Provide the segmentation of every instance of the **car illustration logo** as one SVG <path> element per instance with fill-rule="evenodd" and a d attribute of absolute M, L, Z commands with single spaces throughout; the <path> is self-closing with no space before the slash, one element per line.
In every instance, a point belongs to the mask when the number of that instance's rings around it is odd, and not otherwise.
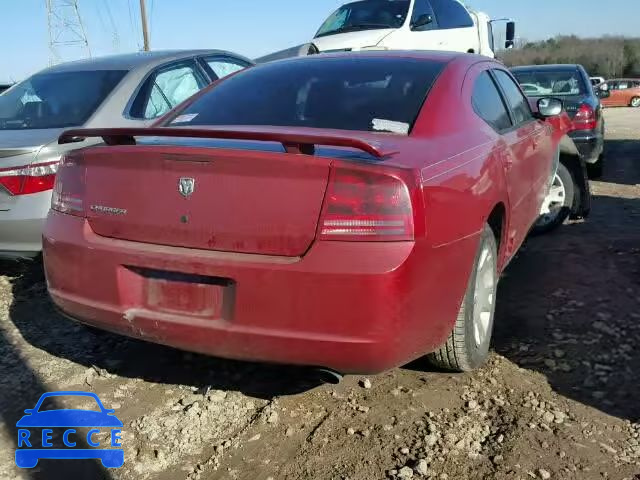
<path fill-rule="evenodd" d="M 178 188 L 179 193 L 185 198 L 187 198 L 192 195 L 195 189 L 195 179 L 193 178 L 183 177 L 179 179 Z"/>
<path fill-rule="evenodd" d="M 40 459 L 99 459 L 105 468 L 120 468 L 124 463 L 124 453 L 121 436 L 123 424 L 114 414 L 116 410 L 106 409 L 95 393 L 77 391 L 48 392 L 41 396 L 34 408 L 25 410 L 26 414 L 15 424 L 18 429 L 18 439 L 15 460 L 16 465 L 21 468 L 34 468 Z M 80 397 L 91 402 L 92 406 L 97 404 L 98 410 L 57 408 L 55 402 L 53 409 L 41 408 L 43 402 L 54 403 L 59 397 Z"/>

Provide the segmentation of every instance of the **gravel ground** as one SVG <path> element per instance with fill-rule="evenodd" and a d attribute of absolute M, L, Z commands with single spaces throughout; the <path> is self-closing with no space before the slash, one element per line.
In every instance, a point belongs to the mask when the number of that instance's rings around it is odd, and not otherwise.
<path fill-rule="evenodd" d="M 637 352 L 640 334 L 640 108 L 606 110 L 608 125 L 607 164 L 603 180 L 591 183 L 595 197 L 590 220 L 570 224 L 550 236 L 531 239 L 501 281 L 494 351 L 487 367 L 470 375 L 439 374 L 420 362 L 371 378 L 348 377 L 339 386 L 319 385 L 302 369 L 241 363 L 205 357 L 85 329 L 58 316 L 50 306 L 39 267 L 0 262 L 0 478 L 213 479 L 523 479 L 640 479 L 640 357 Z M 33 471 L 14 468 L 13 457 L 17 438 L 15 424 L 25 408 L 31 408 L 42 393 L 54 390 L 94 390 L 124 423 L 125 467 L 107 471 L 94 461 L 41 461 Z"/>

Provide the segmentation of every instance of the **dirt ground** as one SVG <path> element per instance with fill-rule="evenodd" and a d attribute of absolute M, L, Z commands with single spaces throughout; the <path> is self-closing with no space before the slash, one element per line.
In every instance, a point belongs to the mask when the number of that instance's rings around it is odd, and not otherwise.
<path fill-rule="evenodd" d="M 529 240 L 500 283 L 494 352 L 487 367 L 470 375 L 454 375 L 437 372 L 420 362 L 372 378 L 348 377 L 339 386 L 319 385 L 302 369 L 234 362 L 200 356 L 116 336 L 91 332 L 55 314 L 48 299 L 39 267 L 0 262 L 0 478 L 211 479 L 469 479 L 640 479 L 640 246 L 640 109 L 614 109 L 605 111 L 608 123 L 607 163 L 602 181 L 593 182 L 593 212 L 588 221 L 571 223 L 552 235 Z M 123 422 L 124 467 L 107 471 L 96 461 L 41 461 L 33 471 L 16 469 L 13 458 L 17 439 L 16 423 L 25 408 L 32 408 L 42 393 L 57 390 L 93 390 Z"/>

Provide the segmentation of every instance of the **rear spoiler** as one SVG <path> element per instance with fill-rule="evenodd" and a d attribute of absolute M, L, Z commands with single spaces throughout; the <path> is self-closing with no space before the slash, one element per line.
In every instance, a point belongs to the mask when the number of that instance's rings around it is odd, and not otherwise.
<path fill-rule="evenodd" d="M 281 143 L 288 153 L 314 154 L 316 145 L 355 148 L 380 159 L 396 151 L 385 151 L 383 143 L 335 133 L 287 132 L 282 130 L 258 129 L 251 127 L 244 130 L 238 129 L 208 129 L 152 127 L 150 128 L 115 128 L 93 129 L 78 129 L 65 131 L 58 139 L 59 144 L 75 143 L 91 137 L 101 137 L 106 145 L 136 145 L 135 137 L 172 137 L 240 140 L 274 142 Z"/>

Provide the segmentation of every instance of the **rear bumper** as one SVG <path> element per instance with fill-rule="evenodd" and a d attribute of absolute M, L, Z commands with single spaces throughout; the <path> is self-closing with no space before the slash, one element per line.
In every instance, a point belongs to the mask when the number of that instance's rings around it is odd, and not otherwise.
<path fill-rule="evenodd" d="M 303 258 L 273 257 L 158 246 L 105 238 L 95 235 L 83 219 L 51 212 L 44 232 L 44 258 L 49 290 L 54 302 L 67 315 L 82 322 L 114 332 L 192 351 L 234 359 L 328 367 L 346 373 L 374 373 L 401 365 L 436 349 L 446 340 L 452 328 L 467 282 L 478 241 L 476 235 L 439 248 L 412 242 L 367 243 L 361 242 L 316 242 Z M 197 275 L 199 286 L 190 285 L 187 291 L 162 290 L 165 296 L 158 298 L 158 272 L 176 272 L 182 280 L 187 275 Z"/>
<path fill-rule="evenodd" d="M 30 258 L 39 254 L 42 249 L 42 233 L 44 224 L 51 201 L 51 191 L 16 197 L 10 197 L 11 203 L 3 203 L 0 209 L 0 258 Z"/>
<path fill-rule="evenodd" d="M 580 130 L 578 131 L 573 131 L 569 133 L 569 137 L 573 140 L 580 154 L 586 163 L 592 164 L 597 162 L 604 149 L 604 138 L 601 132 L 589 130 Z"/>

